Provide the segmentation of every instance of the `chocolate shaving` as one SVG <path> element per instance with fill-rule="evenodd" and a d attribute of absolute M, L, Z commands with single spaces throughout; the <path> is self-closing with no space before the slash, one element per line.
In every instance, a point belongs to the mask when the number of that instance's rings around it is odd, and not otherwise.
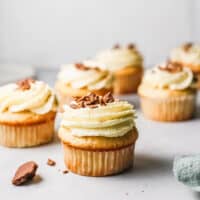
<path fill-rule="evenodd" d="M 191 42 L 187 42 L 189 43 L 186 43 L 182 46 L 183 50 L 187 52 L 187 51 L 191 50 L 190 49 L 193 45 L 193 43 Z"/>
<path fill-rule="evenodd" d="M 22 90 L 29 90 L 31 86 L 31 83 L 34 83 L 36 81 L 30 78 L 27 79 L 25 79 L 17 82 L 18 88 Z"/>
<path fill-rule="evenodd" d="M 51 166 L 55 166 L 56 164 L 57 163 L 53 160 L 52 159 L 48 159 L 47 161 L 47 165 Z"/>
<path fill-rule="evenodd" d="M 100 68 L 96 66 L 97 67 L 93 67 L 87 66 L 82 63 L 75 63 L 75 67 L 80 70 L 84 71 L 93 70 L 99 71 L 100 69 Z"/>
<path fill-rule="evenodd" d="M 38 167 L 38 166 L 34 161 L 30 161 L 28 162 L 27 162 L 20 166 L 17 170 L 12 180 L 12 183 L 17 186 L 23 185 L 24 184 L 32 180 L 36 173 L 36 171 Z"/>
<path fill-rule="evenodd" d="M 99 96 L 94 93 L 89 93 L 88 95 L 81 97 L 73 97 L 74 101 L 71 102 L 70 105 L 71 108 L 76 109 L 88 107 L 89 108 L 96 108 L 99 106 L 97 105 L 105 106 L 106 104 L 114 102 L 115 100 L 111 93 L 112 92 L 109 92 L 103 96 Z"/>
<path fill-rule="evenodd" d="M 169 62 L 165 65 L 167 66 L 159 66 L 159 69 L 163 71 L 166 71 L 170 73 L 174 73 L 181 72 L 183 68 L 182 67 L 180 64 L 176 63 L 173 63 Z"/>
<path fill-rule="evenodd" d="M 127 45 L 127 48 L 130 49 L 135 49 L 136 48 L 135 44 L 131 43 Z"/>
<path fill-rule="evenodd" d="M 120 45 L 119 44 L 115 44 L 113 47 L 113 49 L 119 49 L 120 47 Z"/>

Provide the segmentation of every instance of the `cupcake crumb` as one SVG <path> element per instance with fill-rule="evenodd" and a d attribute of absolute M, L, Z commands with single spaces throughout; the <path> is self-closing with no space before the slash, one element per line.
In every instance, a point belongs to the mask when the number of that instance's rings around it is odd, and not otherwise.
<path fill-rule="evenodd" d="M 57 163 L 53 160 L 49 158 L 48 157 L 47 164 L 47 165 L 51 166 L 55 166 L 56 164 Z"/>

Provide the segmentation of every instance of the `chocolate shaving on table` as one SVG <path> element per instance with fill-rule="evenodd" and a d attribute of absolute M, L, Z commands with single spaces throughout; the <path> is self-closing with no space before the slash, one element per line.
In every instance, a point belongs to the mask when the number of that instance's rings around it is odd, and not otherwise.
<path fill-rule="evenodd" d="M 56 164 L 57 163 L 53 160 L 49 158 L 47 161 L 47 165 L 51 166 L 55 166 Z"/>
<path fill-rule="evenodd" d="M 12 183 L 17 186 L 23 185 L 24 184 L 32 180 L 36 173 L 36 171 L 38 167 L 38 166 L 34 161 L 30 161 L 28 162 L 27 162 L 21 165 L 17 170 L 12 180 Z"/>
<path fill-rule="evenodd" d="M 74 101 L 71 102 L 70 105 L 71 108 L 76 109 L 88 107 L 89 108 L 97 108 L 99 105 L 104 106 L 109 103 L 111 103 L 115 101 L 114 97 L 112 96 L 111 92 L 106 93 L 104 96 L 99 96 L 94 93 L 89 93 L 88 95 L 81 97 L 73 97 Z"/>
<path fill-rule="evenodd" d="M 190 49 L 193 45 L 193 43 L 191 42 L 187 42 L 189 43 L 186 43 L 182 46 L 183 50 L 187 52 L 187 51 L 191 50 Z"/>
<path fill-rule="evenodd" d="M 31 86 L 31 83 L 34 83 L 36 81 L 34 79 L 30 78 L 26 79 L 25 79 L 17 82 L 18 88 L 18 89 L 25 90 L 29 90 Z"/>
<path fill-rule="evenodd" d="M 68 173 L 68 169 L 67 171 L 66 169 L 62 171 L 63 174 L 67 174 Z"/>
<path fill-rule="evenodd" d="M 82 63 L 75 63 L 75 67 L 80 70 L 85 71 L 91 70 L 95 70 L 99 71 L 101 69 L 97 66 L 95 67 L 91 67 L 86 65 Z"/>
<path fill-rule="evenodd" d="M 163 71 L 166 71 L 170 73 L 174 73 L 181 72 L 183 68 L 180 64 L 176 63 L 173 63 L 169 62 L 165 65 L 167 66 L 159 66 L 159 69 Z"/>

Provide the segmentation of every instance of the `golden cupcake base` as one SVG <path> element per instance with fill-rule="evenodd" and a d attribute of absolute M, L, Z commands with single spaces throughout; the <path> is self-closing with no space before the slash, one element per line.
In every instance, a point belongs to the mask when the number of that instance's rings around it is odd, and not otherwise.
<path fill-rule="evenodd" d="M 147 118 L 158 121 L 181 121 L 190 119 L 193 115 L 195 110 L 196 96 L 191 94 L 186 96 L 181 96 L 165 98 L 157 98 L 147 97 L 141 96 L 141 107 L 144 114 Z"/>
<path fill-rule="evenodd" d="M 134 151 L 135 143 L 138 137 L 138 133 L 136 128 L 135 128 L 123 136 L 114 138 L 93 136 L 94 137 L 77 137 L 72 135 L 68 129 L 60 128 L 59 132 L 59 136 L 62 142 L 64 150 L 64 158 L 66 166 L 69 170 L 80 175 L 87 176 L 106 176 L 116 174 L 121 172 L 127 169 L 133 165 L 134 155 Z"/>
<path fill-rule="evenodd" d="M 0 123 L 0 144 L 4 146 L 11 147 L 15 147 L 19 148 L 26 147 L 30 147 L 39 145 L 44 144 L 49 142 L 53 139 L 54 131 L 54 120 L 55 119 L 44 122 L 35 124 L 23 125 L 11 125 Z"/>
<path fill-rule="evenodd" d="M 133 67 L 127 67 L 118 71 L 113 74 L 115 74 L 114 89 L 114 93 L 117 94 L 125 94 L 136 93 L 137 91 L 137 89 L 141 81 L 143 73 L 143 68 L 140 66 L 137 66 Z"/>
<path fill-rule="evenodd" d="M 84 150 L 75 148 L 63 143 L 64 151 L 64 159 L 66 167 L 72 172 L 83 176 L 95 176 L 93 177 L 106 176 L 116 174 L 121 172 L 129 168 L 133 165 L 134 153 L 134 146 L 136 145 L 130 145 L 130 146 L 119 149 L 111 150 L 96 151 L 92 150 Z"/>

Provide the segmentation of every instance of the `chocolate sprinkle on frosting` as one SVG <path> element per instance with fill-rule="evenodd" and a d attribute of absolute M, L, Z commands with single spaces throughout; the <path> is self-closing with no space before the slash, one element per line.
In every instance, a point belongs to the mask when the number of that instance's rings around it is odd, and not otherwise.
<path fill-rule="evenodd" d="M 136 48 L 135 44 L 131 43 L 127 45 L 127 48 L 130 49 L 135 49 Z"/>
<path fill-rule="evenodd" d="M 75 66 L 77 69 L 84 71 L 92 70 L 96 70 L 99 71 L 100 70 L 99 67 L 93 67 L 87 66 L 82 63 L 76 63 Z"/>
<path fill-rule="evenodd" d="M 113 47 L 113 49 L 119 49 L 120 47 L 120 45 L 119 44 L 115 44 Z"/>
<path fill-rule="evenodd" d="M 109 92 L 103 96 L 99 96 L 94 93 L 89 93 L 88 95 L 81 97 L 73 97 L 74 99 L 75 100 L 71 102 L 70 105 L 71 108 L 76 109 L 88 107 L 89 108 L 96 108 L 99 106 L 97 105 L 105 106 L 106 104 L 114 102 L 115 100 L 111 93 L 112 92 Z"/>
<path fill-rule="evenodd" d="M 29 90 L 31 86 L 31 83 L 34 83 L 36 81 L 30 78 L 27 79 L 25 79 L 17 82 L 18 88 L 22 90 Z"/>
<path fill-rule="evenodd" d="M 191 50 L 190 49 L 193 45 L 193 43 L 189 42 L 187 43 L 186 43 L 182 46 L 183 50 L 187 52 L 187 51 Z"/>
<path fill-rule="evenodd" d="M 166 71 L 170 73 L 174 73 L 181 72 L 183 68 L 182 67 L 180 64 L 176 63 L 173 63 L 169 62 L 165 65 L 167 66 L 159 66 L 159 69 L 163 71 Z"/>

